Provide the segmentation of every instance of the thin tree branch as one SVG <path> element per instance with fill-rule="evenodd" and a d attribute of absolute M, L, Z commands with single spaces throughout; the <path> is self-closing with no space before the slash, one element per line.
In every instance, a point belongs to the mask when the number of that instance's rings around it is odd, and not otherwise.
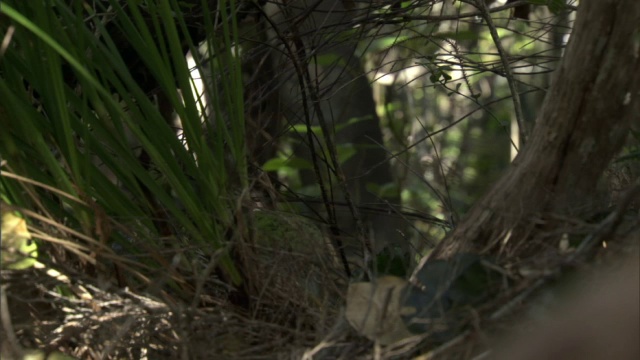
<path fill-rule="evenodd" d="M 520 149 L 526 142 L 528 133 L 524 123 L 524 119 L 522 111 L 522 107 L 519 94 L 515 80 L 509 63 L 508 56 L 502 44 L 494 23 L 484 0 L 475 0 L 475 5 L 480 11 L 483 18 L 486 22 L 493 40 L 497 49 L 501 61 L 504 69 L 504 75 L 507 80 L 512 96 L 517 124 L 519 128 L 520 144 Z"/>

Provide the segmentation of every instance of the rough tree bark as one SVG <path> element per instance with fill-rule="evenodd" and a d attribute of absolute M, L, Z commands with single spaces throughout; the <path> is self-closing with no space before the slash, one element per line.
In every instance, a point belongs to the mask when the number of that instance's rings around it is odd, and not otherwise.
<path fill-rule="evenodd" d="M 631 122 L 640 122 L 640 2 L 636 0 L 585 0 L 580 3 L 573 34 L 542 107 L 530 140 L 501 179 L 495 185 L 472 209 L 461 223 L 431 254 L 430 258 L 445 258 L 458 251 L 488 252 L 495 255 L 509 247 L 525 245 L 538 229 L 531 219 L 537 215 L 547 213 L 570 215 L 584 215 L 598 181 L 609 162 L 625 141 Z M 421 268 L 425 258 L 415 271 Z"/>

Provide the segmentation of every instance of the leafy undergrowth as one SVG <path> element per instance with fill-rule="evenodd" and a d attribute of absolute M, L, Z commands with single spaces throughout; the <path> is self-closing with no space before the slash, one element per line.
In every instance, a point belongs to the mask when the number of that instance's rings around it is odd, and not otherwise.
<path fill-rule="evenodd" d="M 167 268 L 153 269 L 145 265 L 145 258 L 118 254 L 108 249 L 81 245 L 59 221 L 41 218 L 29 211 L 3 203 L 2 300 L 3 335 L 2 358 L 19 359 L 35 349 L 47 353 L 62 353 L 81 359 L 130 359 L 281 358 L 300 357 L 309 352 L 330 333 L 342 337 L 350 331 L 345 322 L 338 326 L 342 290 L 346 284 L 319 255 L 324 239 L 319 231 L 314 237 L 310 227 L 315 226 L 299 216 L 285 216 L 265 211 L 255 215 L 256 225 L 266 233 L 257 244 L 246 244 L 235 251 L 246 284 L 233 287 L 219 270 L 220 251 L 209 258 L 201 256 L 197 263 L 189 263 L 197 249 L 184 247 L 163 252 L 149 249 L 148 257 L 165 264 Z M 366 341 L 354 337 L 329 351 L 334 354 L 363 351 Z M 129 239 L 137 244 L 143 243 L 143 239 Z M 295 237 L 304 240 L 296 245 Z"/>
<path fill-rule="evenodd" d="M 346 286 L 329 276 L 314 281 L 318 286 L 333 287 L 331 291 L 310 290 L 295 274 L 307 273 L 314 260 L 302 251 L 289 251 L 289 255 L 280 257 L 267 252 L 250 259 L 262 281 L 253 285 L 264 286 L 251 297 L 249 306 L 243 307 L 231 300 L 234 292 L 213 273 L 204 283 L 181 276 L 178 265 L 171 280 L 165 276 L 137 281 L 137 286 L 121 286 L 117 279 L 130 278 L 143 267 L 130 259 L 113 257 L 99 266 L 70 256 L 70 238 L 66 244 L 59 236 L 61 230 L 30 218 L 29 231 L 18 220 L 21 238 L 48 238 L 38 248 L 38 252 L 48 254 L 29 266 L 3 266 L 2 279 L 3 359 L 20 358 L 20 352 L 30 349 L 88 359 L 349 359 L 362 358 L 399 359 L 411 357 L 453 359 L 472 358 L 487 351 L 487 339 L 512 329 L 514 322 L 525 314 L 544 311 L 547 295 L 564 286 L 577 273 L 597 271 L 599 264 L 615 262 L 621 254 L 637 251 L 639 228 L 636 212 L 620 208 L 596 223 L 572 222 L 573 226 L 556 227 L 535 239 L 549 244 L 548 237 L 558 237 L 559 246 L 534 254 L 505 254 L 491 263 L 504 279 L 499 291 L 457 314 L 460 326 L 444 337 L 435 338 L 432 332 L 412 333 L 384 346 L 361 335 L 344 319 L 343 309 Z M 3 225 L 3 239 L 11 238 L 14 229 Z M 4 241 L 3 254 L 20 247 L 8 248 Z M 30 256 L 19 251 L 14 256 Z M 297 223 L 288 228 L 295 232 Z M 378 325 L 387 326 L 383 319 Z"/>

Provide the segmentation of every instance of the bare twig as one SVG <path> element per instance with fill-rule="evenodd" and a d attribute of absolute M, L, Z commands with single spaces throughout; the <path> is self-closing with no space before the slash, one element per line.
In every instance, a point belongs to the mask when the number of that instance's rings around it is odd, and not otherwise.
<path fill-rule="evenodd" d="M 484 0 L 475 0 L 475 5 L 480 11 L 483 18 L 486 22 L 502 63 L 504 70 L 504 74 L 509 86 L 512 96 L 516 118 L 519 129 L 519 133 L 521 141 L 521 145 L 525 144 L 527 137 L 527 130 L 524 123 L 524 119 L 522 111 L 522 107 L 517 87 L 509 62 L 506 52 L 499 37 L 494 23 Z"/>

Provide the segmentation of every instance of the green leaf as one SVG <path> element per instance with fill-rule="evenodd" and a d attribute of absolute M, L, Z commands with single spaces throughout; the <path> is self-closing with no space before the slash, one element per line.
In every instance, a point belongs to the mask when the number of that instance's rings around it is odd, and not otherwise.
<path fill-rule="evenodd" d="M 305 124 L 298 124 L 292 126 L 292 130 L 297 133 L 302 134 L 306 134 L 309 129 L 314 133 L 317 134 L 322 134 L 322 130 L 321 130 L 320 126 L 311 126 L 309 127 Z"/>
<path fill-rule="evenodd" d="M 353 144 L 349 143 L 347 144 L 338 144 L 336 147 L 338 162 L 341 164 L 343 164 L 356 154 L 356 148 Z"/>
<path fill-rule="evenodd" d="M 399 188 L 397 183 L 391 182 L 381 185 L 374 183 L 370 182 L 366 184 L 366 190 L 379 197 L 384 198 L 395 198 L 399 192 Z"/>
<path fill-rule="evenodd" d="M 339 124 L 335 125 L 336 132 L 338 132 L 349 126 L 363 121 L 370 120 L 373 118 L 371 115 L 369 115 L 364 116 L 351 118 L 347 121 L 344 123 Z"/>
<path fill-rule="evenodd" d="M 383 37 L 375 40 L 370 46 L 369 51 L 383 51 L 410 39 L 408 36 L 386 36 L 388 37 Z"/>
<path fill-rule="evenodd" d="M 281 170 L 285 168 L 293 169 L 297 170 L 312 169 L 312 164 L 307 160 L 302 158 L 296 157 L 285 158 L 273 158 L 267 161 L 261 168 L 265 171 L 276 171 Z"/>
<path fill-rule="evenodd" d="M 336 66 L 334 65 L 342 66 L 346 66 L 346 63 L 343 57 L 335 53 L 326 53 L 328 54 L 324 54 L 316 56 L 316 64 L 322 66 Z"/>

